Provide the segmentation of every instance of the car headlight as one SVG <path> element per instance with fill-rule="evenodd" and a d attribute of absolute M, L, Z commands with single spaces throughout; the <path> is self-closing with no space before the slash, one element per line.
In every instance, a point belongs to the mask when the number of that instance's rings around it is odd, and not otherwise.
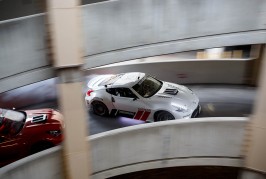
<path fill-rule="evenodd" d="M 184 106 L 174 103 L 171 103 L 171 104 L 175 109 L 176 111 L 181 112 L 187 112 L 188 110 L 188 108 Z"/>
<path fill-rule="evenodd" d="M 59 136 L 60 134 L 61 136 L 61 130 L 50 130 L 52 131 L 47 131 L 47 133 L 55 137 Z"/>

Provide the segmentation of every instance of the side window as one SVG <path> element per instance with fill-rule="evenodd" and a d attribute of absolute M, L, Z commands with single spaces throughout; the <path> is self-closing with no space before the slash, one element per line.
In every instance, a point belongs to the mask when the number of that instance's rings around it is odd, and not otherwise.
<path fill-rule="evenodd" d="M 115 88 L 107 88 L 106 91 L 107 92 L 112 95 L 118 96 L 117 95 L 117 93 Z"/>
<path fill-rule="evenodd" d="M 117 88 L 118 96 L 130 98 L 136 98 L 137 96 L 128 88 Z"/>

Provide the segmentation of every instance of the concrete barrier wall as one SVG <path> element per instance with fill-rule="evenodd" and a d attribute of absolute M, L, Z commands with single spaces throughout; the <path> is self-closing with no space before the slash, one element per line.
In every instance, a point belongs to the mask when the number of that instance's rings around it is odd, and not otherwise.
<path fill-rule="evenodd" d="M 95 135 L 89 137 L 91 148 L 92 174 L 93 178 L 105 178 L 127 173 L 149 169 L 170 167 L 179 166 L 196 166 L 200 165 L 227 166 L 239 167 L 243 166 L 242 149 L 244 131 L 247 120 L 246 118 L 200 118 L 196 119 L 168 121 L 163 122 L 139 125 L 115 130 Z M 37 174 L 41 177 L 44 176 L 47 178 L 60 178 L 57 176 L 62 176 L 62 172 L 60 168 L 60 153 L 58 147 L 29 157 L 0 169 L 0 178 L 7 178 L 11 179 L 24 178 L 34 178 Z"/>
<path fill-rule="evenodd" d="M 148 74 L 155 75 L 159 79 L 170 82 L 177 83 L 186 84 L 191 83 L 195 84 L 200 83 L 200 84 L 204 83 L 241 84 L 245 84 L 246 72 L 246 67 L 248 63 L 248 60 L 189 60 L 185 61 L 171 62 L 149 63 L 144 63 L 114 66 L 97 68 L 87 71 L 87 74 L 92 76 L 102 74 L 112 74 L 130 72 L 143 72 Z"/>
<path fill-rule="evenodd" d="M 266 29 L 265 23 L 266 3 L 260 0 L 255 0 L 251 1 L 247 0 L 226 0 L 222 1 L 216 0 L 203 0 L 199 1 L 189 0 L 184 1 L 180 0 L 127 0 L 120 0 L 116 1 L 108 1 L 101 3 L 83 6 L 85 38 L 86 55 L 97 54 L 114 50 L 151 44 L 162 42 L 214 35 L 228 33 L 248 31 L 262 29 Z"/>
<path fill-rule="evenodd" d="M 63 164 L 61 160 L 61 148 L 62 147 L 59 146 L 52 148 L 36 154 L 30 156 L 13 163 L 5 167 L 0 168 L 0 178 L 3 179 L 54 179 L 58 179 L 62 178 L 63 179 L 63 168 L 62 166 Z"/>
<path fill-rule="evenodd" d="M 221 1 L 217 0 L 203 0 L 199 1 L 189 0 L 184 1 L 180 0 L 119 0 L 117 1 L 107 1 L 102 3 L 87 5 L 83 9 L 83 16 L 85 35 L 85 47 L 87 57 L 85 68 L 131 59 L 183 51 L 241 44 L 245 44 L 262 43 L 266 43 L 266 17 L 266 2 L 259 0 L 250 1 L 248 0 L 225 0 Z"/>
<path fill-rule="evenodd" d="M 22 86 L 40 81 L 51 78 L 55 76 L 54 70 L 51 66 L 51 62 L 47 59 L 46 52 L 47 54 L 46 46 L 45 25 L 44 14 L 40 14 L 38 15 L 30 16 L 26 18 L 20 18 L 20 19 L 4 21 L 0 22 L 0 88 L 0 93 L 12 89 Z"/>
<path fill-rule="evenodd" d="M 205 0 L 198 1 L 190 0 L 185 1 L 179 0 L 116 0 L 86 5 L 82 7 L 85 52 L 84 56 L 85 60 L 84 69 L 127 60 L 170 53 L 208 48 L 234 45 L 266 43 L 266 1 L 258 0 L 237 0 L 233 1 Z M 38 15 L 22 19 L 0 22 L 0 84 L 2 92 L 28 84 L 53 77 L 55 71 L 50 67 L 50 63 L 46 58 L 46 48 L 44 15 Z"/>
<path fill-rule="evenodd" d="M 45 26 L 44 15 L 32 16 L 34 17 L 19 20 L 4 22 L 0 22 L 0 46 L 1 44 L 0 53 L 0 63 L 1 61 L 0 70 L 0 77 L 3 78 L 24 72 L 43 67 L 50 65 L 46 58 L 46 49 L 44 28 Z"/>

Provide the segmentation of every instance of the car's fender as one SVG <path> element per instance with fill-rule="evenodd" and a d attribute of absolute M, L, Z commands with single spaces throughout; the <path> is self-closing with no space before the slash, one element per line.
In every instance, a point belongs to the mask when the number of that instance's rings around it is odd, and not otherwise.
<path fill-rule="evenodd" d="M 181 117 L 183 116 L 179 113 L 173 110 L 170 110 L 166 108 L 158 108 L 154 109 L 153 115 L 151 116 L 154 120 L 154 116 L 156 112 L 160 111 L 164 111 L 168 112 L 174 116 L 176 120 L 177 119 L 183 118 Z"/>

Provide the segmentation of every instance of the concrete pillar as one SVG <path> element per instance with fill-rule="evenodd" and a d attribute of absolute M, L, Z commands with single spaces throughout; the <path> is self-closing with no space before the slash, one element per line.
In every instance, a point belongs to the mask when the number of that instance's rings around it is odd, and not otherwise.
<path fill-rule="evenodd" d="M 250 74 L 251 72 L 250 76 L 251 80 L 250 78 L 250 84 L 254 86 L 258 85 L 258 80 L 261 68 L 261 62 L 263 57 L 263 53 L 265 53 L 265 51 L 263 47 L 263 45 L 255 44 L 257 45 L 252 45 L 251 48 L 250 57 L 252 58 L 256 58 L 251 62 L 253 62 L 252 65 L 249 66 L 251 67 Z"/>
<path fill-rule="evenodd" d="M 53 59 L 54 57 L 54 66 L 56 67 L 58 75 L 58 92 L 60 109 L 64 116 L 65 126 L 63 148 L 63 157 L 65 178 L 76 179 L 86 179 L 90 177 L 90 170 L 88 144 L 86 140 L 87 132 L 87 124 L 86 122 L 87 118 L 84 101 L 84 95 L 82 95 L 82 77 L 81 66 L 83 63 L 82 57 L 81 28 L 80 9 L 78 0 L 48 0 L 47 4 L 49 28 L 51 36 Z"/>
<path fill-rule="evenodd" d="M 265 174 L 266 170 L 266 141 L 265 143 L 266 135 L 266 49 L 265 51 L 266 46 L 264 46 L 263 54 L 262 56 L 261 71 L 259 85 L 256 102 L 254 107 L 254 114 L 252 115 L 249 129 L 247 132 L 247 142 L 245 156 L 246 157 L 245 162 L 245 168 L 252 170 L 252 171 L 261 173 L 261 174 Z M 263 175 L 262 176 L 265 178 L 265 176 Z"/>

